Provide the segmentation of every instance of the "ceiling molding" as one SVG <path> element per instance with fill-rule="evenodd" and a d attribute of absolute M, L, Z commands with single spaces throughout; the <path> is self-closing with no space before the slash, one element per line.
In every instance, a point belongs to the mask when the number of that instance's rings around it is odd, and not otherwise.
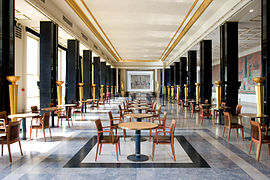
<path fill-rule="evenodd" d="M 159 60 L 137 60 L 133 59 L 135 60 L 122 60 L 119 62 L 162 62 Z"/>
<path fill-rule="evenodd" d="M 85 3 L 84 0 L 80 0 L 82 4 L 83 4 L 85 8 L 88 12 L 95 22 L 96 24 L 99 28 L 107 40 L 114 50 L 116 54 L 117 54 L 120 59 L 121 61 L 122 59 L 118 52 L 115 48 L 114 46 L 104 31 L 100 25 L 97 21 L 96 19 L 88 7 Z"/>
<path fill-rule="evenodd" d="M 214 0 L 204 0 L 203 2 L 193 15 L 189 21 L 183 29 L 181 33 L 178 36 L 174 42 L 170 47 L 163 57 L 162 57 L 161 61 L 164 61 L 168 56 L 174 49 L 176 46 L 188 31 L 192 26 L 198 19 L 203 13 L 212 2 Z"/>
<path fill-rule="evenodd" d="M 76 0 L 65 0 L 67 3 L 80 18 L 92 32 L 102 44 L 109 52 L 115 59 L 115 60 L 119 62 L 120 60 L 120 59 L 117 55 L 110 47 L 101 35 L 94 26 L 86 15 L 83 11 L 75 1 Z"/>
<path fill-rule="evenodd" d="M 160 58 L 160 60 L 169 47 L 171 43 L 175 37 L 178 32 L 179 32 L 180 28 L 181 28 L 188 17 L 198 2 L 200 0 L 195 0 L 192 6 L 183 20 L 177 29 L 173 36 L 169 42 L 167 46 L 161 55 Z"/>

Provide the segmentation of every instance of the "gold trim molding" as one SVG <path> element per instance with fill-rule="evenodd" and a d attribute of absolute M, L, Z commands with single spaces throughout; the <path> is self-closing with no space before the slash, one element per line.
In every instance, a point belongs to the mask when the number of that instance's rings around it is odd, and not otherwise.
<path fill-rule="evenodd" d="M 119 62 L 162 62 L 159 60 L 144 60 L 136 59 L 130 60 L 132 59 L 128 59 L 126 60 L 122 60 Z"/>

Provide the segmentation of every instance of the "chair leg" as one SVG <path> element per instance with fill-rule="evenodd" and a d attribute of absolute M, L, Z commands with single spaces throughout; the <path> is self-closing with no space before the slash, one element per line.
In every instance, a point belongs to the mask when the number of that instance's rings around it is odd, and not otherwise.
<path fill-rule="evenodd" d="M 99 155 L 101 155 L 102 144 L 100 144 Z"/>
<path fill-rule="evenodd" d="M 31 139 L 32 131 L 32 127 L 30 127 L 30 141 Z"/>
<path fill-rule="evenodd" d="M 70 118 L 67 118 L 68 124 L 69 129 L 70 128 L 69 119 Z"/>
<path fill-rule="evenodd" d="M 20 139 L 18 142 L 19 142 L 20 152 L 21 152 L 21 156 L 23 156 L 21 145 Z"/>
<path fill-rule="evenodd" d="M 236 128 L 237 136 L 238 139 L 238 128 Z"/>
<path fill-rule="evenodd" d="M 9 157 L 10 162 L 12 162 L 11 152 L 10 148 L 10 144 L 7 144 L 8 147 Z"/>
<path fill-rule="evenodd" d="M 223 131 L 223 136 L 224 138 L 225 130 L 226 128 L 224 126 Z"/>
<path fill-rule="evenodd" d="M 261 150 L 261 145 L 263 144 L 259 143 L 259 145 L 257 155 L 257 161 L 259 161 Z"/>
<path fill-rule="evenodd" d="M 38 129 L 36 129 L 36 138 L 38 138 Z"/>
<path fill-rule="evenodd" d="M 97 158 L 99 147 L 100 144 L 98 142 L 97 147 L 95 160 L 96 162 Z"/>
<path fill-rule="evenodd" d="M 242 139 L 244 142 L 244 135 L 243 128 L 241 128 L 242 135 Z"/>
<path fill-rule="evenodd" d="M 120 146 L 120 141 L 118 141 L 118 143 L 119 155 L 121 155 Z"/>
<path fill-rule="evenodd" d="M 172 143 L 171 142 L 171 147 L 174 160 L 175 161 L 176 161 L 175 156 L 174 144 Z"/>
<path fill-rule="evenodd" d="M 116 144 L 116 149 L 117 161 L 119 161 L 118 154 L 118 144 L 116 142 L 115 146 Z"/>
<path fill-rule="evenodd" d="M 2 143 L 2 149 L 1 147 L 2 151 L 1 149 L 2 153 L 1 151 L 1 156 L 3 156 L 3 152 L 4 146 Z"/>
<path fill-rule="evenodd" d="M 43 129 L 44 141 L 45 143 L 46 141 L 45 129 Z"/>
<path fill-rule="evenodd" d="M 150 130 L 149 141 L 151 141 L 151 136 L 152 130 Z"/>
<path fill-rule="evenodd" d="M 248 152 L 249 156 L 252 148 L 253 141 L 251 140 L 250 144 L 249 153 Z"/>
<path fill-rule="evenodd" d="M 230 139 L 231 128 L 229 128 L 228 135 L 228 142 Z"/>
<path fill-rule="evenodd" d="M 127 130 L 123 129 L 124 138 L 124 142 L 126 139 L 126 131 Z"/>
<path fill-rule="evenodd" d="M 155 148 L 155 143 L 153 143 L 152 154 L 152 160 L 154 160 L 154 156 Z"/>
<path fill-rule="evenodd" d="M 50 137 L 52 140 L 51 130 L 50 126 L 49 129 Z"/>

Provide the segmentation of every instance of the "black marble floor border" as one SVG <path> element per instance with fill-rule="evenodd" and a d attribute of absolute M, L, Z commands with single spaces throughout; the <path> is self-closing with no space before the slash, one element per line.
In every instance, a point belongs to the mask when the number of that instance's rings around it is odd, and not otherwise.
<path fill-rule="evenodd" d="M 189 157 L 192 161 L 192 163 L 82 163 L 83 159 L 85 158 L 95 145 L 97 142 L 97 136 L 93 136 L 68 162 L 64 167 L 65 168 L 211 168 L 209 165 L 192 146 L 186 139 L 184 136 L 175 136 L 178 141 L 181 145 Z"/>

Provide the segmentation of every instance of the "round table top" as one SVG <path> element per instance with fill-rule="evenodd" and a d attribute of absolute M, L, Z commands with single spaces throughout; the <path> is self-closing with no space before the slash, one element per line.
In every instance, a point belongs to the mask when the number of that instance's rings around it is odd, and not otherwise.
<path fill-rule="evenodd" d="M 128 109 L 139 110 L 146 110 L 150 108 L 151 107 L 131 107 Z"/>
<path fill-rule="evenodd" d="M 29 118 L 41 115 L 37 113 L 21 113 L 23 114 L 19 114 L 9 115 L 8 118 Z"/>
<path fill-rule="evenodd" d="M 152 114 L 142 113 L 134 113 L 130 114 L 124 114 L 125 117 L 130 118 L 148 118 L 154 116 Z"/>
<path fill-rule="evenodd" d="M 59 107 L 49 107 L 47 108 L 41 108 L 42 111 L 50 111 L 61 110 L 63 108 Z"/>
<path fill-rule="evenodd" d="M 86 99 L 88 100 L 84 100 L 87 102 L 98 101 L 100 99 Z"/>
<path fill-rule="evenodd" d="M 145 103 L 139 104 L 141 103 L 135 103 L 130 105 L 137 106 L 147 106 L 149 105 Z"/>
<path fill-rule="evenodd" d="M 157 128 L 158 126 L 157 124 L 148 122 L 124 122 L 126 123 L 121 123 L 117 126 L 123 129 L 136 130 L 148 130 Z"/>
<path fill-rule="evenodd" d="M 63 107 L 73 107 L 77 105 L 75 104 L 61 104 L 63 105 L 58 105 L 56 106 Z"/>

